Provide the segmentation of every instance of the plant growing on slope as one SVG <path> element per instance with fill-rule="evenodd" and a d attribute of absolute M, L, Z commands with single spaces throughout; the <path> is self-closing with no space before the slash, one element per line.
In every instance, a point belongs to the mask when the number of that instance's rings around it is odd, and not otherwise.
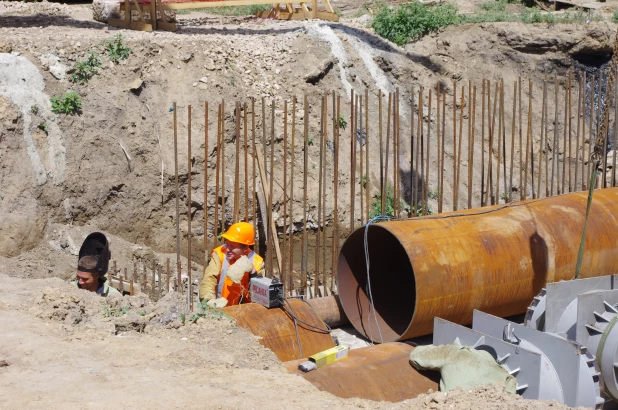
<path fill-rule="evenodd" d="M 339 116 L 337 124 L 339 129 L 341 129 L 345 130 L 347 126 L 347 123 L 343 115 L 339 115 Z"/>
<path fill-rule="evenodd" d="M 37 126 L 37 128 L 41 130 L 47 135 L 48 135 L 48 127 L 46 123 L 44 121 Z"/>
<path fill-rule="evenodd" d="M 110 59 L 112 62 L 117 63 L 123 59 L 127 59 L 132 52 L 132 51 L 123 41 L 123 35 L 119 34 L 111 39 L 110 39 L 105 42 L 105 48 Z"/>
<path fill-rule="evenodd" d="M 405 3 L 396 8 L 391 8 L 386 6 L 382 6 L 374 18 L 372 25 L 377 34 L 401 46 L 405 45 L 410 40 L 417 40 L 428 33 L 436 31 L 442 27 L 458 23 L 457 8 L 449 4 L 439 4 L 431 6 L 427 6 L 415 1 L 413 2 Z"/>
<path fill-rule="evenodd" d="M 101 67 L 101 63 L 97 54 L 89 51 L 86 59 L 75 64 L 73 72 L 70 74 L 69 79 L 72 82 L 82 85 L 86 84 L 88 80 L 98 73 L 98 69 Z"/>
<path fill-rule="evenodd" d="M 72 91 L 64 94 L 56 96 L 51 98 L 52 111 L 57 114 L 66 114 L 73 115 L 80 112 L 82 107 L 82 103 L 79 96 L 76 92 Z"/>

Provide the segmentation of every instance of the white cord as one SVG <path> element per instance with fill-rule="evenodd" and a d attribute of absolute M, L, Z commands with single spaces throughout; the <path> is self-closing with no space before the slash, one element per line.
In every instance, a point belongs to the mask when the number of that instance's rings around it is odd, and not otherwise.
<path fill-rule="evenodd" d="M 380 327 L 377 317 L 373 299 L 370 278 L 370 262 L 368 244 L 368 231 L 370 224 L 376 221 L 381 220 L 391 220 L 392 218 L 388 216 L 381 215 L 375 217 L 368 221 L 365 227 L 364 236 L 364 245 L 366 264 L 367 277 L 367 281 L 366 290 L 369 296 L 370 306 L 368 313 L 367 321 L 368 325 L 371 318 L 371 311 L 373 311 L 374 320 L 378 329 L 379 334 L 380 338 L 380 343 L 383 343 L 383 338 Z M 369 325 L 369 329 L 370 333 L 369 336 L 372 341 L 373 346 L 373 338 L 371 328 Z"/>

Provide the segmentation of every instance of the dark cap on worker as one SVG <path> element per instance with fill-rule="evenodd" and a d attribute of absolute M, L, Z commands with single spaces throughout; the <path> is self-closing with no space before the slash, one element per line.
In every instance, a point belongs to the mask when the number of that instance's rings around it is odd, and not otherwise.
<path fill-rule="evenodd" d="M 78 270 L 85 272 L 95 273 L 101 276 L 105 275 L 108 270 L 109 260 L 111 257 L 108 240 L 104 234 L 99 232 L 95 232 L 88 235 L 80 248 L 78 260 Z"/>

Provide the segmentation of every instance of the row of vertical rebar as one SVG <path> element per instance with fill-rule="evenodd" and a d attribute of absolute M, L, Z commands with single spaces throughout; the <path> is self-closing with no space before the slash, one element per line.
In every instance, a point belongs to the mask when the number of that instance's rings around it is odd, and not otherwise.
<path fill-rule="evenodd" d="M 145 262 L 134 262 L 132 270 L 126 267 L 122 268 L 118 268 L 116 261 L 113 261 L 111 269 L 107 272 L 107 279 L 112 287 L 113 285 L 123 292 L 132 295 L 139 293 L 146 293 L 152 300 L 157 300 L 172 290 L 182 293 L 187 293 L 188 281 L 186 283 L 182 281 L 180 271 L 176 272 L 172 271 L 169 258 L 166 259 L 165 267 L 155 261 Z M 125 285 L 129 283 L 129 290 L 127 293 Z M 112 283 L 112 281 L 117 281 L 117 283 Z"/>
<path fill-rule="evenodd" d="M 349 97 L 348 125 L 341 111 L 342 97 L 333 92 L 310 98 L 305 94 L 301 109 L 296 98 L 281 103 L 283 118 L 277 118 L 275 101 L 261 100 L 261 117 L 256 111 L 256 100 L 235 103 L 231 122 L 226 119 L 225 101 L 218 102 L 216 123 L 209 121 L 209 103 L 204 104 L 204 195 L 203 199 L 204 265 L 208 262 L 209 244 L 206 238 L 212 236 L 212 248 L 222 244 L 219 236 L 231 223 L 243 220 L 253 223 L 256 229 L 256 251 L 265 257 L 267 276 L 277 275 L 283 282 L 289 294 L 323 295 L 332 289 L 340 236 L 349 233 L 375 216 L 414 217 L 433 213 L 432 204 L 439 214 L 446 211 L 448 189 L 453 210 L 545 197 L 586 189 L 586 177 L 590 172 L 591 141 L 596 141 L 600 129 L 604 129 L 604 169 L 611 167 L 611 177 L 603 172 L 597 187 L 615 186 L 616 151 L 608 158 L 608 146 L 615 147 L 616 129 L 608 114 L 612 100 L 616 118 L 616 89 L 607 90 L 606 80 L 582 73 L 574 82 L 573 73 L 562 79 L 544 80 L 540 91 L 535 91 L 531 80 L 526 86 L 520 78 L 510 86 L 501 81 L 483 80 L 479 88 L 471 82 L 448 85 L 441 83 L 432 88 L 409 89 L 409 98 L 403 100 L 398 89 L 388 94 L 352 91 Z M 188 106 L 187 257 L 191 261 L 192 237 L 191 228 L 192 202 L 191 106 Z M 177 108 L 174 104 L 174 149 L 175 155 L 177 259 L 180 265 Z M 341 137 L 349 126 L 349 158 L 341 158 Z M 233 167 L 226 167 L 225 143 L 235 143 Z M 309 198 L 309 177 L 317 182 L 317 197 Z M 302 203 L 302 217 L 294 218 L 295 203 Z M 348 218 L 348 229 L 341 230 L 341 210 Z M 233 193 L 226 193 L 226 180 L 233 179 Z M 209 131 L 216 129 L 215 143 L 209 144 Z M 349 195 L 349 203 L 340 208 L 342 196 Z M 340 181 L 347 181 L 347 192 L 340 189 Z M 275 185 L 280 186 L 281 196 L 275 197 Z M 554 113 L 548 103 L 552 90 Z M 231 212 L 226 212 L 227 200 L 232 201 Z M 191 295 L 191 266 L 187 268 Z M 214 161 L 214 174 L 207 171 Z M 208 199 L 213 197 L 215 206 L 209 206 Z M 301 224 L 299 239 L 294 235 Z M 295 137 L 300 129 L 302 142 Z"/>

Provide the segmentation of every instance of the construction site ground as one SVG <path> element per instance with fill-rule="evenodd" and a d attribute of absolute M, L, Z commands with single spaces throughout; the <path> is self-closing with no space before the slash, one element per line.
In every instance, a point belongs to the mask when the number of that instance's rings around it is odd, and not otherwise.
<path fill-rule="evenodd" d="M 346 81 L 359 88 L 404 89 L 413 84 L 429 86 L 438 81 L 500 79 L 511 85 L 520 75 L 538 81 L 546 74 L 565 74 L 576 61 L 586 62 L 611 52 L 616 26 L 607 20 L 578 25 L 525 25 L 521 23 L 490 23 L 449 27 L 402 48 L 382 39 L 367 27 L 362 4 L 332 4 L 346 13 L 339 24 L 314 21 L 292 22 L 191 13 L 179 16 L 181 29 L 178 33 L 121 31 L 134 53 L 117 65 L 105 59 L 103 69 L 84 86 L 68 83 L 65 72 L 89 50 L 101 50 L 101 43 L 119 32 L 93 20 L 88 5 L 0 2 L 0 79 L 5 86 L 0 91 L 0 409 L 42 408 L 57 409 L 98 408 L 339 408 L 524 409 L 567 408 L 557 403 L 527 401 L 501 391 L 500 386 L 425 395 L 400 403 L 379 403 L 358 399 L 341 399 L 318 390 L 302 378 L 287 374 L 273 353 L 262 347 L 256 338 L 224 318 L 211 316 L 181 326 L 182 298 L 173 292 L 154 304 L 145 295 L 105 300 L 74 288 L 66 282 L 74 276 L 78 247 L 88 233 L 99 229 L 110 236 L 114 261 L 127 268 L 136 261 L 175 259 L 172 122 L 169 108 L 175 101 L 180 107 L 255 97 L 280 100 L 331 91 L 347 94 Z M 30 101 L 41 101 L 71 89 L 78 90 L 84 103 L 80 116 L 56 115 L 45 109 L 37 115 L 29 113 Z M 203 207 L 194 205 L 193 277 L 201 278 L 204 237 L 212 243 L 212 228 L 205 237 L 201 222 Z M 328 60 L 336 62 L 317 84 L 306 83 L 304 76 Z M 194 162 L 203 165 L 202 129 L 196 131 Z M 181 155 L 179 173 L 187 181 L 186 154 Z M 186 126 L 179 124 L 179 145 L 186 146 Z M 37 166 L 28 155 L 34 146 L 42 155 Z M 204 188 L 196 177 L 194 198 L 199 202 Z M 301 205 L 298 198 L 293 221 L 302 220 Z M 181 219 L 181 236 L 186 239 L 187 219 Z M 51 125 L 46 133 L 36 127 L 42 120 Z M 309 179 L 308 190 L 317 192 L 317 181 Z M 229 160 L 233 157 L 233 142 L 227 141 Z M 460 7 L 473 9 L 475 3 L 467 2 Z M 182 240 L 182 254 L 186 254 L 186 240 Z M 348 214 L 339 215 L 344 224 Z M 125 315 L 114 316 L 127 307 Z M 349 180 L 340 183 L 344 191 Z"/>

